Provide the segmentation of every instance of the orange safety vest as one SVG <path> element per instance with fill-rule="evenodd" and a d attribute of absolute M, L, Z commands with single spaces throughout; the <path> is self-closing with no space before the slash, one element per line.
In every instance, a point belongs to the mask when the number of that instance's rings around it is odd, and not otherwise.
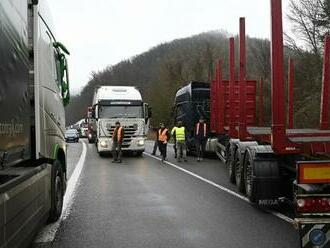
<path fill-rule="evenodd" d="M 122 131 L 123 127 L 121 126 L 120 126 L 117 131 L 117 142 L 120 142 L 122 138 L 121 135 L 122 137 Z M 115 131 L 114 129 L 113 139 L 113 141 L 115 137 L 114 133 L 115 135 Z"/>
<path fill-rule="evenodd" d="M 196 131 L 196 135 L 199 135 L 200 128 L 200 124 L 202 123 L 198 122 L 197 125 Z M 205 122 L 203 126 L 204 130 L 204 137 L 206 137 L 206 130 L 207 132 L 206 128 L 206 124 Z"/>
<path fill-rule="evenodd" d="M 165 128 L 162 133 L 161 129 L 159 129 L 159 131 L 158 140 L 163 142 L 167 141 L 167 137 L 168 139 L 167 135 L 168 129 Z"/>

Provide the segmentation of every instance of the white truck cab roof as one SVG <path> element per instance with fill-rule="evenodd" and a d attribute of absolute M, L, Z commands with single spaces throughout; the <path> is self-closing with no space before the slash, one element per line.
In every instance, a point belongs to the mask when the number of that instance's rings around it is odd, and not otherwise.
<path fill-rule="evenodd" d="M 96 90 L 93 101 L 93 105 L 98 103 L 101 100 L 127 100 L 142 101 L 142 97 L 140 91 L 134 87 L 124 86 L 102 86 L 97 89 Z"/>

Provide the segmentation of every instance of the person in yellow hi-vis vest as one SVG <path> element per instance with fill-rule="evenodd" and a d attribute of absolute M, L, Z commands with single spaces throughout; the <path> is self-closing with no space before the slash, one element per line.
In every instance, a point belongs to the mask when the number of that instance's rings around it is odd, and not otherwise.
<path fill-rule="evenodd" d="M 170 135 L 168 130 L 163 123 L 160 123 L 160 127 L 157 133 L 157 139 L 159 143 L 158 142 L 162 158 L 162 161 L 163 163 L 166 158 L 167 150 L 167 144 L 170 138 Z"/>
<path fill-rule="evenodd" d="M 186 130 L 184 126 L 183 125 L 182 121 L 180 121 L 176 124 L 178 125 L 172 129 L 171 134 L 172 135 L 176 134 L 175 135 L 176 143 L 176 147 L 178 151 L 178 155 L 177 158 L 178 162 L 181 162 L 182 158 L 185 162 L 187 162 L 186 147 Z"/>

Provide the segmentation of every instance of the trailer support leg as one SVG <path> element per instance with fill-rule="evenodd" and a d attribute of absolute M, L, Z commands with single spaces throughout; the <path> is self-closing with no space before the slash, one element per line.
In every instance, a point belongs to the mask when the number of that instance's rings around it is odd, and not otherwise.
<path fill-rule="evenodd" d="M 327 36 L 325 39 L 324 57 L 323 68 L 323 78 L 322 87 L 321 104 L 320 125 L 320 129 L 325 130 L 329 128 L 329 98 L 330 70 L 329 68 L 330 64 L 330 36 Z"/>
<path fill-rule="evenodd" d="M 235 137 L 237 132 L 236 131 L 236 124 L 238 123 L 235 123 L 236 115 L 235 96 L 235 56 L 234 39 L 232 36 L 229 40 L 229 61 L 230 71 L 229 90 L 229 103 L 231 111 L 230 110 L 229 125 L 229 136 L 231 137 Z"/>
<path fill-rule="evenodd" d="M 294 63 L 292 58 L 290 56 L 289 60 L 288 81 L 288 103 L 289 107 L 288 112 L 288 127 L 289 129 L 293 129 L 294 123 L 293 115 L 294 113 Z"/>
<path fill-rule="evenodd" d="M 263 78 L 261 76 L 260 80 L 259 91 L 259 100 L 258 98 L 259 102 L 259 126 L 263 126 L 264 124 L 264 98 L 263 94 L 264 86 Z"/>

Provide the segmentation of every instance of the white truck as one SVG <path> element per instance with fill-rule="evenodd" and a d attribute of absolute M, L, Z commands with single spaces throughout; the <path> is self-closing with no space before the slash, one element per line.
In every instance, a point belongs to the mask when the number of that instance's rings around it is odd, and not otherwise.
<path fill-rule="evenodd" d="M 48 220 L 55 221 L 60 217 L 66 185 L 66 145 L 64 136 L 65 126 L 65 117 L 64 106 L 69 102 L 68 69 L 65 54 L 69 54 L 66 48 L 56 40 L 50 14 L 45 1 L 31 0 L 0 0 L 0 113 L 0 247 L 27 247 L 40 226 Z"/>
<path fill-rule="evenodd" d="M 116 122 L 119 121 L 124 128 L 125 133 L 121 150 L 133 152 L 137 155 L 141 155 L 145 149 L 145 141 L 148 131 L 151 114 L 151 110 L 148 105 L 149 104 L 143 102 L 141 94 L 135 87 L 125 86 L 101 86 L 95 90 L 93 102 L 93 116 L 97 122 L 95 123 L 96 129 L 96 144 L 97 150 L 100 155 L 111 152 L 112 146 L 112 137 Z"/>

